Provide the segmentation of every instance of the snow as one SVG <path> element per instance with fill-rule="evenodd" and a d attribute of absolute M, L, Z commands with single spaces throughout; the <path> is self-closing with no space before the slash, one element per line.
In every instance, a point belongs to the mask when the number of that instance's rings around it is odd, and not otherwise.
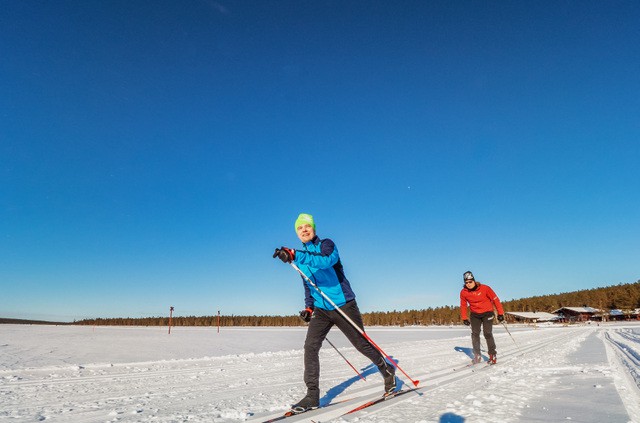
<path fill-rule="evenodd" d="M 174 327 L 169 335 L 166 327 L 112 327 L 0 325 L 0 422 L 261 422 L 281 414 L 305 393 L 302 376 L 304 328 L 220 328 Z M 468 327 L 367 327 L 367 334 L 396 361 L 411 378 L 421 380 L 419 389 L 350 415 L 342 414 L 382 392 L 382 378 L 365 358 L 354 350 L 339 331 L 332 330 L 328 338 L 365 378 L 364 382 L 327 342 L 321 353 L 321 403 L 335 405 L 286 419 L 286 423 L 297 421 L 454 423 L 469 422 L 640 422 L 640 322 L 570 325 L 549 324 L 536 326 L 508 325 L 510 335 L 501 324 L 495 327 L 499 364 L 467 367 L 471 345 Z M 398 375 L 406 389 L 411 383 L 399 370 Z"/>

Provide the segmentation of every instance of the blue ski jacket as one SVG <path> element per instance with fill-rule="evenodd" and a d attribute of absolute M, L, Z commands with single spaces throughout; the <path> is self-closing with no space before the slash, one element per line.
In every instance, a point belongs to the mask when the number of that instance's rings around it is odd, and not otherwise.
<path fill-rule="evenodd" d="M 316 235 L 312 240 L 304 244 L 304 250 L 296 250 L 294 262 L 306 276 L 314 282 L 322 292 L 334 302 L 336 306 L 341 307 L 348 302 L 355 299 L 355 295 L 344 273 L 337 248 L 331 239 L 321 239 Z M 305 291 L 305 308 L 319 308 L 327 310 L 335 309 L 324 297 L 302 277 Z"/>

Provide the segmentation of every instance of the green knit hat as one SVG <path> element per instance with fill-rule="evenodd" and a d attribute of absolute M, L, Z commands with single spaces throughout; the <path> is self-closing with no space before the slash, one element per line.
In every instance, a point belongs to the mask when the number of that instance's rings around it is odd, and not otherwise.
<path fill-rule="evenodd" d="M 304 213 L 301 213 L 296 220 L 295 223 L 294 230 L 295 228 L 296 232 L 298 227 L 304 224 L 308 224 L 312 226 L 315 231 L 315 225 L 314 220 L 312 215 Z"/>

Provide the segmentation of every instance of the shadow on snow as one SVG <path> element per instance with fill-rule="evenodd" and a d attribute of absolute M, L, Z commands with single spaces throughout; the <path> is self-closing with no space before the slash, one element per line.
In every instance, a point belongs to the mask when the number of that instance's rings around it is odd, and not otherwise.
<path fill-rule="evenodd" d="M 457 346 L 453 348 L 455 351 L 464 353 L 465 354 L 471 359 L 475 358 L 474 357 L 473 349 L 468 347 L 461 347 Z M 483 360 L 487 361 L 488 360 L 488 356 L 484 355 L 482 355 Z"/>
<path fill-rule="evenodd" d="M 329 389 L 326 393 L 320 400 L 320 405 L 323 406 L 327 405 L 343 392 L 350 386 L 362 379 L 357 375 Z M 366 379 L 367 376 L 370 376 L 376 374 L 380 374 L 378 369 L 373 363 L 360 370 L 362 371 L 361 375 Z M 400 378 L 397 378 L 397 386 L 400 390 L 404 384 L 404 383 Z M 391 357 L 394 363 L 398 364 L 398 360 L 396 360 Z"/>

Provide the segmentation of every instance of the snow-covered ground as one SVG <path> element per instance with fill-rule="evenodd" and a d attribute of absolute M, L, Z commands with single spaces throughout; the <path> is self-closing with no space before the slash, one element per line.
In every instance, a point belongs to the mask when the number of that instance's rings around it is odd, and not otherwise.
<path fill-rule="evenodd" d="M 280 415 L 305 394 L 302 375 L 304 328 L 220 328 L 173 328 L 169 336 L 166 327 L 105 327 L 0 325 L 0 421 L 115 422 L 261 422 Z M 510 336 L 501 325 L 495 327 L 499 365 L 467 367 L 470 342 L 468 327 L 436 328 L 368 328 L 369 337 L 393 357 L 411 378 L 420 380 L 419 389 L 362 411 L 344 416 L 345 412 L 382 392 L 382 378 L 366 359 L 354 350 L 339 331 L 331 331 L 329 339 L 366 378 L 364 382 L 327 342 L 321 353 L 321 403 L 337 403 L 285 421 L 386 422 L 640 422 L 640 323 L 571 326 L 547 326 L 533 327 L 509 325 Z M 399 371 L 405 387 L 412 384 Z"/>

